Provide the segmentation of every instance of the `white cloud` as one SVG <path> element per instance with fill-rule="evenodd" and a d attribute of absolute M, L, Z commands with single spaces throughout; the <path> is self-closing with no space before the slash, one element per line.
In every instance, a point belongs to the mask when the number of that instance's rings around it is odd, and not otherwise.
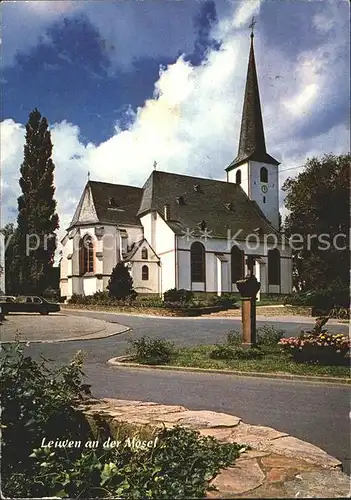
<path fill-rule="evenodd" d="M 176 57 L 181 47 L 186 53 L 192 50 L 196 34 L 193 25 L 193 17 L 198 12 L 199 6 L 198 2 L 167 2 L 160 8 L 157 2 L 109 2 L 82 0 L 73 1 L 69 0 L 53 1 L 32 0 L 17 2 L 13 1 L 4 3 L 2 7 L 2 28 L 4 40 L 2 55 L 2 66 L 10 66 L 14 64 L 17 55 L 29 53 L 40 41 L 51 43 L 47 31 L 53 23 L 72 18 L 78 15 L 83 16 L 96 30 L 101 40 L 101 46 L 111 65 L 109 69 L 113 74 L 116 68 L 130 70 L 135 58 L 152 57 Z"/>
<path fill-rule="evenodd" d="M 224 179 L 224 169 L 236 155 L 250 40 L 248 30 L 243 33 L 227 27 L 250 17 L 259 7 L 259 2 L 245 3 L 242 8 L 235 3 L 235 9 L 228 18 L 228 23 L 215 30 L 222 41 L 221 50 L 208 52 L 207 60 L 195 68 L 182 57 L 166 68 L 162 68 L 154 88 L 154 96 L 135 112 L 127 111 L 131 125 L 125 131 L 116 123 L 114 135 L 99 145 L 84 145 L 80 140 L 78 127 L 66 121 L 52 125 L 53 157 L 56 167 L 55 175 L 56 195 L 61 222 L 60 236 L 71 219 L 90 170 L 90 179 L 141 186 L 151 172 L 155 160 L 160 170 Z M 291 113 L 292 108 L 299 110 L 308 108 L 311 115 L 321 109 L 325 93 L 336 92 L 342 82 L 337 79 L 341 71 L 337 55 L 341 41 L 336 39 L 333 47 L 329 41 L 324 42 L 329 53 L 329 71 L 320 73 L 326 65 L 325 45 L 311 54 L 307 52 L 290 62 L 278 47 L 268 47 L 262 39 L 255 37 L 256 53 L 268 152 L 282 162 L 281 185 L 287 176 L 295 175 L 298 171 L 295 167 L 303 164 L 307 156 L 319 155 L 325 152 L 342 153 L 348 149 L 349 140 L 347 126 L 339 125 L 316 137 L 311 136 L 296 139 L 299 128 L 307 122 L 303 113 Z M 3 198 L 7 220 L 14 217 L 9 208 L 16 205 L 16 198 L 19 194 L 18 171 L 23 156 L 24 126 L 7 119 L 1 125 L 1 142 L 3 177 Z M 287 108 L 283 103 L 291 103 Z M 305 61 L 312 61 L 310 66 Z"/>
<path fill-rule="evenodd" d="M 252 1 L 241 2 L 235 14 L 234 22 L 234 26 L 237 27 L 241 26 L 247 23 L 254 15 L 258 14 L 261 4 L 261 0 L 250 0 Z"/>
<path fill-rule="evenodd" d="M 313 24 L 317 29 L 319 31 L 324 34 L 328 32 L 332 29 L 334 21 L 333 17 L 331 17 L 324 13 L 319 13 L 314 16 L 312 20 Z"/>
<path fill-rule="evenodd" d="M 318 89 L 318 85 L 314 83 L 305 87 L 302 92 L 289 101 L 284 102 L 285 107 L 289 109 L 292 113 L 297 114 L 306 113 L 309 107 L 313 105 L 313 101 L 316 96 Z"/>

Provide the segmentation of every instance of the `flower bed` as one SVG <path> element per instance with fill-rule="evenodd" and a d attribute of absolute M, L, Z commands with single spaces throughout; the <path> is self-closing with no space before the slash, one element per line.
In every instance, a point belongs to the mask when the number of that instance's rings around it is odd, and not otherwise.
<path fill-rule="evenodd" d="M 350 361 L 350 338 L 342 334 L 332 334 L 325 331 L 317 335 L 311 333 L 303 334 L 299 337 L 282 338 L 279 342 L 279 344 L 285 352 L 289 351 L 296 362 L 313 362 L 332 365 L 347 365 Z"/>

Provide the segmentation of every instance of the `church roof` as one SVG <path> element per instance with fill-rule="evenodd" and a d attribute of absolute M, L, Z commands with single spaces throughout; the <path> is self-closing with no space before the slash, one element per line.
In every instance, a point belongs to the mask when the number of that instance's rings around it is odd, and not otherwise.
<path fill-rule="evenodd" d="M 113 184 L 104 182 L 88 181 L 72 221 L 70 227 L 79 224 L 83 221 L 81 215 L 85 200 L 91 195 L 94 211 L 98 220 L 94 220 L 90 217 L 85 217 L 84 223 L 94 222 L 114 224 L 141 225 L 137 215 L 140 205 L 143 193 L 142 188 L 130 186 Z"/>
<path fill-rule="evenodd" d="M 144 186 L 144 191 L 138 215 L 140 216 L 154 210 L 163 215 L 165 205 L 168 205 L 169 218 L 166 222 L 176 234 L 183 234 L 188 230 L 196 230 L 195 235 L 206 228 L 213 238 L 227 238 L 229 229 L 232 236 L 241 229 L 238 239 L 243 239 L 257 229 L 257 234 L 277 233 L 266 218 L 256 203 L 251 201 L 239 185 L 228 182 L 157 171 L 153 171 Z"/>
<path fill-rule="evenodd" d="M 208 231 L 209 237 L 222 238 L 227 238 L 229 229 L 232 237 L 239 231 L 237 239 L 241 240 L 255 231 L 259 236 L 277 231 L 271 225 L 255 201 L 251 201 L 240 186 L 234 183 L 159 171 L 153 171 L 145 183 L 143 188 L 92 181 L 88 181 L 69 229 L 75 226 L 93 223 L 136 225 L 141 226 L 140 217 L 151 211 L 156 211 L 164 217 L 164 208 L 167 204 L 169 216 L 166 222 L 176 234 L 183 234 L 189 231 L 193 231 L 192 236 L 202 236 L 204 231 Z"/>
<path fill-rule="evenodd" d="M 238 152 L 237 156 L 226 169 L 228 171 L 249 160 L 276 165 L 280 163 L 267 153 L 266 148 L 261 107 L 257 74 L 255 60 L 253 40 L 253 35 L 252 33 L 245 91 Z"/>

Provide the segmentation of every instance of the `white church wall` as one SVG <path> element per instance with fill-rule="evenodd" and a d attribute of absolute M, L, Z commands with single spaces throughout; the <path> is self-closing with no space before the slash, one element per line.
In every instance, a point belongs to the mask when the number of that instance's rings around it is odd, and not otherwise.
<path fill-rule="evenodd" d="M 281 258 L 281 293 L 284 294 L 288 294 L 292 292 L 292 260 L 287 258 Z"/>
<path fill-rule="evenodd" d="M 159 293 L 160 282 L 159 271 L 160 265 L 156 262 L 148 261 L 144 260 L 145 261 L 133 261 L 131 269 L 131 275 L 133 279 L 133 284 L 134 288 L 137 293 Z M 149 272 L 149 280 L 142 280 L 142 266 L 148 266 Z"/>
<path fill-rule="evenodd" d="M 144 238 L 144 232 L 143 228 L 139 226 L 135 226 L 119 225 L 118 228 L 127 230 L 126 231 L 128 236 L 128 246 L 130 247 L 132 244 L 141 240 Z"/>
<path fill-rule="evenodd" d="M 228 172 L 227 176 L 228 180 L 228 182 L 235 183 L 236 183 L 236 176 L 238 171 L 240 170 L 241 172 L 241 184 L 240 184 L 242 188 L 249 197 L 250 197 L 249 173 L 249 168 L 248 163 L 244 163 L 238 167 L 235 168 Z"/>
<path fill-rule="evenodd" d="M 97 280 L 95 276 L 84 277 L 82 278 L 83 290 L 83 294 L 86 296 L 95 294 L 97 290 Z"/>
<path fill-rule="evenodd" d="M 175 237 L 174 233 L 160 215 L 158 213 L 155 222 L 155 226 L 154 243 L 153 247 L 156 253 L 161 258 L 161 294 L 168 290 L 177 286 L 176 283 L 176 265 L 175 242 Z"/>
<path fill-rule="evenodd" d="M 134 289 L 139 293 L 160 293 L 160 270 L 159 259 L 150 245 L 148 241 L 144 241 L 137 249 L 133 256 L 132 256 L 129 264 L 131 267 L 130 273 L 133 278 Z M 148 280 L 142 279 L 143 273 L 142 274 L 143 266 L 148 266 Z M 147 253 L 146 258 L 143 258 L 143 252 L 146 248 Z"/>
<path fill-rule="evenodd" d="M 143 226 L 144 238 L 153 246 L 151 242 L 152 242 L 153 238 L 152 229 L 152 215 L 153 214 L 149 213 L 145 215 L 140 219 Z"/>
<path fill-rule="evenodd" d="M 216 258 L 214 253 L 212 253 L 206 252 L 206 291 L 209 292 L 216 292 L 217 290 L 217 258 Z"/>
<path fill-rule="evenodd" d="M 190 261 L 190 251 L 183 251 L 179 250 L 178 253 L 178 288 L 181 289 L 191 290 Z"/>
<path fill-rule="evenodd" d="M 244 251 L 245 256 L 254 254 L 260 256 L 261 261 L 260 268 L 261 293 L 291 293 L 291 252 L 288 247 L 283 248 L 278 244 L 278 248 L 281 254 L 281 287 L 271 286 L 268 289 L 268 278 L 267 245 L 263 242 L 259 242 L 256 247 L 253 243 L 248 245 L 243 241 L 227 241 L 227 239 L 221 239 L 209 238 L 205 241 L 200 239 L 178 237 L 179 283 L 179 288 L 193 289 L 195 291 L 218 292 L 218 283 L 221 282 L 221 291 L 225 292 L 229 291 L 238 292 L 236 285 L 231 283 L 231 268 L 230 263 L 231 257 L 230 252 L 233 245 L 235 244 Z M 190 250 L 191 246 L 195 241 L 199 241 L 205 246 L 206 256 L 206 288 L 201 284 L 191 284 L 190 279 Z M 221 271 L 221 278 L 219 279 L 216 253 L 222 253 L 228 260 L 227 266 L 222 264 Z M 245 265 L 245 275 L 247 271 L 247 267 Z"/>
<path fill-rule="evenodd" d="M 104 275 L 110 275 L 113 269 L 117 263 L 119 259 L 119 252 L 120 254 L 119 245 L 119 239 L 117 229 L 115 226 L 104 225 L 104 233 L 102 241 L 102 250 L 103 254 L 102 265 L 102 269 L 101 273 Z M 104 287 L 105 289 L 105 282 Z"/>

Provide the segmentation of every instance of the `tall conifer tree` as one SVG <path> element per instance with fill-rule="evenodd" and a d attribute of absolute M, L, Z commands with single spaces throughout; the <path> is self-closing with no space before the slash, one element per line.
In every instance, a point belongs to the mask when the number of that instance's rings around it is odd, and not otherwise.
<path fill-rule="evenodd" d="M 41 294 L 48 285 L 47 279 L 49 275 L 49 271 L 53 264 L 56 247 L 56 236 L 55 232 L 59 226 L 59 220 L 56 211 L 56 202 L 54 198 L 55 188 L 53 184 L 54 178 L 54 164 L 51 158 L 52 152 L 52 146 L 51 137 L 46 118 L 41 116 L 40 112 L 36 108 L 30 113 L 26 128 L 26 142 L 24 148 L 24 160 L 20 168 L 21 176 L 19 182 L 23 193 L 18 199 L 18 218 L 17 237 L 20 263 L 19 268 L 19 283 L 22 293 L 34 293 Z"/>

